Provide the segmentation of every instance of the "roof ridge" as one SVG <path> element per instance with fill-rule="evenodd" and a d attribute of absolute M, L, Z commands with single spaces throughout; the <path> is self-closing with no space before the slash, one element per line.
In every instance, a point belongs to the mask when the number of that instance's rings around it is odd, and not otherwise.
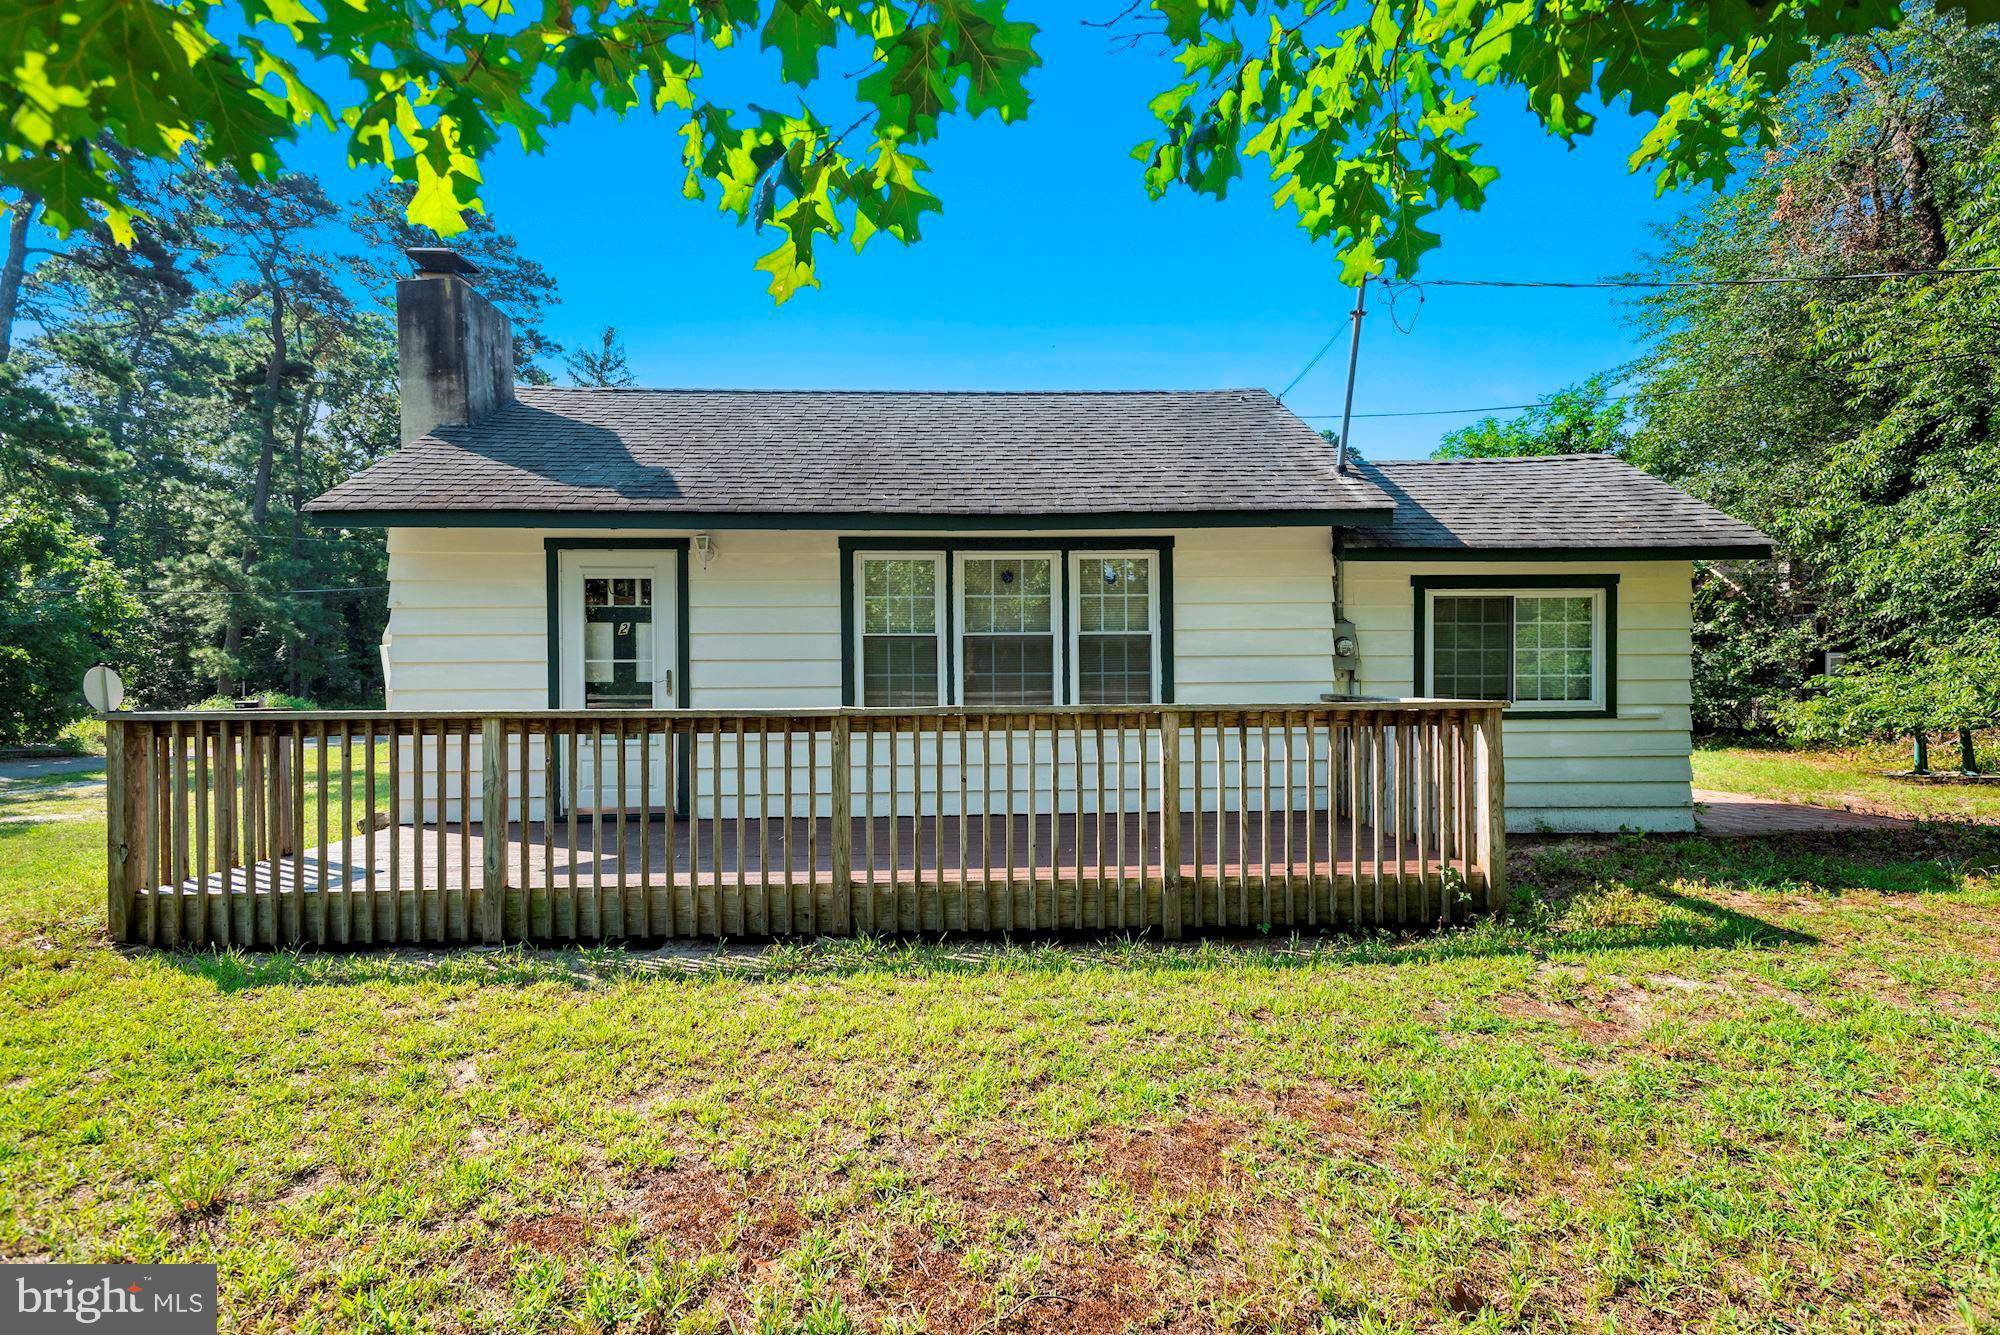
<path fill-rule="evenodd" d="M 1622 463 L 1626 461 L 1607 451 L 1579 451 L 1556 454 L 1550 454 L 1437 459 L 1433 458 L 1376 460 L 1366 461 L 1377 466 L 1447 466 L 1511 464 L 1587 460 L 1596 459 Z"/>
<path fill-rule="evenodd" d="M 1035 396 L 1058 397 L 1215 396 L 1235 394 L 1255 396 L 1277 402 L 1275 394 L 1261 387 L 1111 389 L 1107 388 L 1066 389 L 913 389 L 795 388 L 769 389 L 745 387 L 698 387 L 525 385 L 517 388 L 518 394 L 542 393 L 710 395 L 966 397 L 1018 397 Z"/>

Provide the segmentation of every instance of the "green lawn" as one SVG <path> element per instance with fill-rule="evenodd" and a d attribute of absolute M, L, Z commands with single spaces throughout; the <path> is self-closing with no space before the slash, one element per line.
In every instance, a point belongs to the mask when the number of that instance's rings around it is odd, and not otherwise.
<path fill-rule="evenodd" d="M 1960 760 L 1956 743 L 1946 746 L 1933 745 L 1932 766 L 1938 777 L 1925 782 L 1895 775 L 1910 768 L 1909 744 L 1810 750 L 1787 750 L 1717 744 L 1700 744 L 1694 754 L 1694 786 L 1789 801 L 1927 819 L 2000 822 L 2000 783 L 1954 782 L 1949 776 Z M 1982 739 L 1977 760 L 1989 772 L 2000 771 L 2000 747 L 1989 737 Z"/>
<path fill-rule="evenodd" d="M 219 1262 L 227 1330 L 1021 1331 L 1594 1328 L 1990 1328 L 2000 1320 L 2000 829 L 1946 828 L 1729 846 L 1692 841 L 1553 843 L 1516 855 L 1517 916 L 1435 937 L 1079 947 L 853 943 L 761 949 L 246 957 L 111 951 L 100 938 L 102 823 L 87 818 L 92 790 L 54 785 L 4 793 L 0 873 L 0 1255 L 70 1260 L 207 1259 Z"/>

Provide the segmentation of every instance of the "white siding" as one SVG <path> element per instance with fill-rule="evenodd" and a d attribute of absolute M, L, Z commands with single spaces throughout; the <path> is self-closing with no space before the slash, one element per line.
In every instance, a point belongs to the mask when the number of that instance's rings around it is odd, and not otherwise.
<path fill-rule="evenodd" d="M 1689 829 L 1689 564 L 1685 562 L 1548 563 L 1355 561 L 1348 564 L 1348 613 L 1361 635 L 1364 694 L 1398 696 L 1412 694 L 1413 574 L 1618 574 L 1618 718 L 1510 722 L 1506 726 L 1510 829 Z M 548 705 L 545 538 L 592 536 L 582 530 L 390 529 L 389 705 L 401 710 L 532 709 Z M 1175 698 L 1186 704 L 1310 703 L 1332 687 L 1332 567 L 1324 528 L 1173 530 Z M 840 545 L 836 533 L 728 531 L 717 534 L 711 563 L 689 556 L 689 704 L 707 708 L 829 707 L 841 702 Z M 688 536 L 625 530 L 625 538 Z"/>
<path fill-rule="evenodd" d="M 1504 726 L 1508 826 L 1512 831 L 1692 830 L 1690 789 L 1691 563 L 1683 561 L 1551 562 L 1460 561 L 1423 563 L 1367 560 L 1348 562 L 1348 615 L 1356 625 L 1363 657 L 1360 690 L 1368 695 L 1414 695 L 1414 575 L 1617 575 L 1616 718 L 1534 720 L 1510 718 Z"/>

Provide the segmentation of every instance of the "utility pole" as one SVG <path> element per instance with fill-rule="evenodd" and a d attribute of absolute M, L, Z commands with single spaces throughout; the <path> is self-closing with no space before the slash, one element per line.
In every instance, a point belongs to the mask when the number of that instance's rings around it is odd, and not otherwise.
<path fill-rule="evenodd" d="M 1348 466 L 1349 441 L 1358 357 L 1364 313 L 1367 278 L 1363 279 L 1357 286 L 1356 299 L 1351 317 L 1352 328 L 1345 399 L 1336 453 L 1336 472 L 1346 474 Z"/>

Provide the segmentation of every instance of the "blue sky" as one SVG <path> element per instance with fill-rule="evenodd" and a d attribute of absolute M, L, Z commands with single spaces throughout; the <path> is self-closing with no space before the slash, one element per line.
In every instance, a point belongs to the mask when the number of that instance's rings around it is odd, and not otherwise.
<path fill-rule="evenodd" d="M 1331 249 L 1311 244 L 1252 178 L 1222 204 L 1180 193 L 1156 204 L 1146 198 L 1128 150 L 1151 132 L 1145 105 L 1172 70 L 1157 53 L 1113 53 L 1104 35 L 1051 6 L 1028 6 L 1044 28 L 1032 115 L 1018 126 L 956 120 L 927 152 L 946 211 L 926 221 L 924 241 L 907 249 L 885 239 L 821 265 L 824 287 L 774 308 L 753 262 L 772 242 L 707 206 L 683 200 L 677 138 L 664 120 L 592 118 L 561 129 L 538 158 L 508 148 L 487 165 L 489 212 L 557 275 L 562 293 L 550 332 L 573 346 L 608 324 L 618 327 L 640 384 L 669 387 L 1082 388 L 1285 386 L 1346 319 L 1352 292 L 1338 284 Z M 1446 409 L 1523 403 L 1627 359 L 1635 349 L 1614 293 L 1434 288 L 1402 299 L 1394 318 L 1380 302 L 1366 323 L 1356 413 Z M 1481 131 L 1503 172 L 1481 214 L 1446 216 L 1427 276 L 1582 279 L 1626 270 L 1649 241 L 1648 230 L 1693 202 L 1686 196 L 1656 199 L 1651 182 L 1624 170 L 1638 125 L 1612 116 L 1573 152 L 1544 137 L 1515 105 L 1487 93 Z M 1358 420 L 1354 444 L 1374 458 L 1422 456 L 1463 416 Z M 1338 414 L 1344 381 L 1344 340 L 1286 399 L 1302 415 Z M 336 178 L 345 167 L 330 137 L 309 145 L 297 161 Z"/>

